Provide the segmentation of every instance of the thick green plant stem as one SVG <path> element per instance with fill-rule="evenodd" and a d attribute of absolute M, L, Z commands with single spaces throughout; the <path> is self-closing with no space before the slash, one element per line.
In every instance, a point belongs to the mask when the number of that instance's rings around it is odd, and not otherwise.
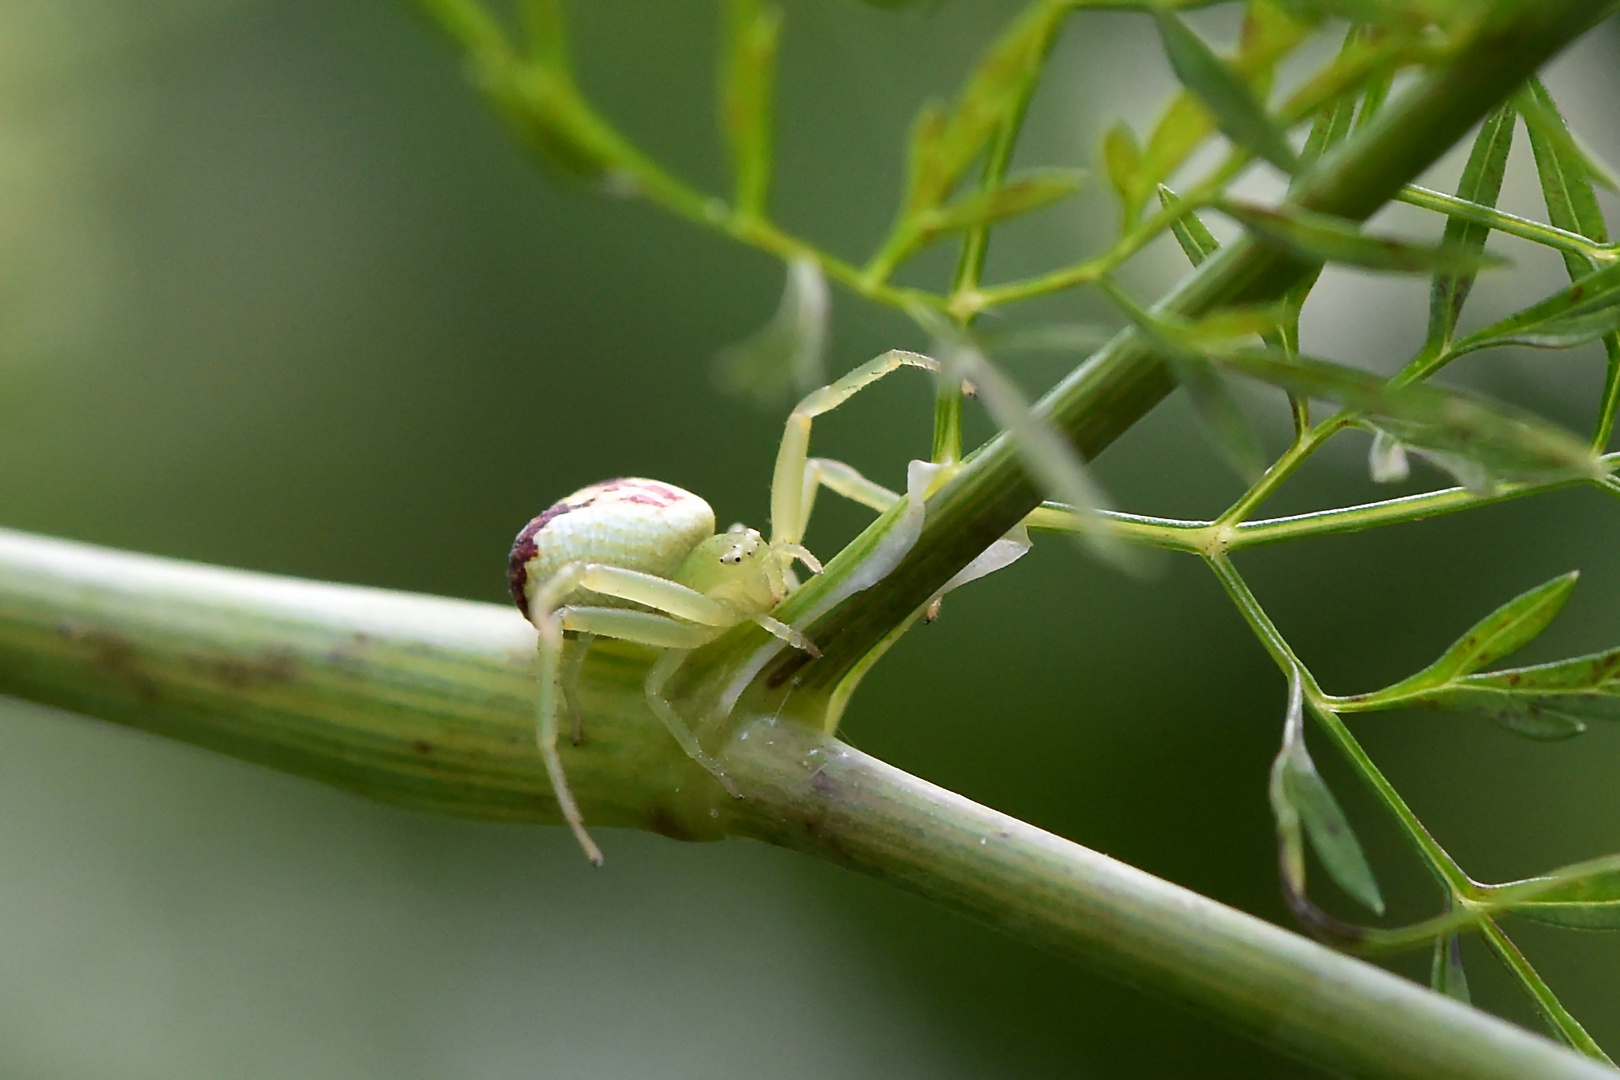
<path fill-rule="evenodd" d="M 1317 164 L 1297 184 L 1290 203 L 1308 210 L 1362 221 L 1403 190 L 1540 65 L 1591 26 L 1610 6 L 1603 0 L 1528 0 L 1498 6 L 1465 46 Z M 982 448 L 961 471 L 930 498 L 921 535 L 911 553 L 883 581 L 840 604 L 812 629 L 824 658 L 806 667 L 802 655 L 781 654 L 760 676 L 767 687 L 795 678 L 807 701 L 827 692 L 957 572 L 1036 507 L 1042 494 L 1026 475 L 1018 445 L 1004 433 Z M 1094 457 L 1167 395 L 1175 384 L 1151 343 L 1138 330 L 1126 330 L 1047 394 L 1035 408 L 1086 457 Z M 1275 300 L 1315 268 L 1243 237 L 1207 260 L 1162 303 L 1162 309 L 1191 318 L 1223 305 Z M 783 606 L 781 617 L 792 621 L 813 609 L 870 548 L 859 541 Z M 712 658 L 726 650 L 739 670 L 758 646 L 762 634 L 745 631 L 712 646 Z M 870 538 L 886 527 L 899 508 L 867 532 Z"/>
<path fill-rule="evenodd" d="M 651 653 L 605 643 L 592 649 L 583 681 L 586 742 L 563 749 L 575 793 L 592 824 L 629 826 L 692 839 L 746 836 L 806 852 L 896 884 L 1166 998 L 1200 1008 L 1261 1042 L 1329 1068 L 1380 1077 L 1599 1078 L 1616 1074 L 1555 1044 L 1344 955 L 939 789 L 800 725 L 755 718 L 725 745 L 721 761 L 748 797 L 734 801 L 680 751 L 643 703 L 641 687 Z M 0 691 L 157 733 L 418 810 L 489 820 L 555 822 L 560 818 L 533 740 L 533 630 L 509 607 L 301 581 L 162 560 L 0 530 Z"/>

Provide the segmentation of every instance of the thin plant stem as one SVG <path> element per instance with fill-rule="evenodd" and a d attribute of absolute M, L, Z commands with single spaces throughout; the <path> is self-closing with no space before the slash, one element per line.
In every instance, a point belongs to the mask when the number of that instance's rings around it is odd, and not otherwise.
<path fill-rule="evenodd" d="M 1285 674 L 1299 672 L 1308 707 L 1321 727 L 1399 823 L 1429 869 L 1447 891 L 1459 897 L 1468 895 L 1473 883 L 1423 825 L 1331 707 L 1331 699 L 1322 692 L 1313 675 L 1288 644 L 1228 557 L 1221 553 L 1205 559 L 1254 633 Z"/>
<path fill-rule="evenodd" d="M 1416 185 L 1408 185 L 1396 198 L 1402 202 L 1487 226 L 1493 230 L 1557 250 L 1581 255 L 1599 263 L 1620 262 L 1620 245 L 1599 243 L 1579 234 Z"/>
<path fill-rule="evenodd" d="M 1533 483 L 1503 483 L 1487 494 L 1456 487 L 1373 502 L 1275 518 L 1225 523 L 1146 516 L 1113 511 L 1099 511 L 1099 517 L 1121 538 L 1162 549 L 1203 555 L 1234 551 L 1296 539 L 1345 534 L 1383 526 L 1413 522 L 1585 484 L 1613 493 L 1620 493 L 1620 486 L 1612 476 L 1599 479 L 1568 477 Z M 1072 508 L 1047 501 L 1026 519 L 1031 530 L 1071 533 L 1079 528 Z M 1602 457 L 1605 464 L 1620 463 L 1619 451 Z"/>
<path fill-rule="evenodd" d="M 1481 934 L 1494 953 L 1515 977 L 1537 1011 L 1552 1030 L 1571 1047 L 1591 1058 L 1612 1066 L 1613 1061 L 1563 1005 L 1523 954 L 1492 918 L 1484 918 L 1480 924 Z"/>
<path fill-rule="evenodd" d="M 980 193 L 991 192 L 1004 183 L 1029 105 L 1040 80 L 1038 74 L 1027 80 L 987 148 L 979 185 Z M 931 461 L 941 464 L 955 464 L 962 456 L 961 430 L 964 390 L 959 380 L 940 378 L 936 395 L 934 436 Z M 977 290 L 988 251 L 991 228 L 987 220 L 968 229 L 964 235 L 950 291 L 951 298 Z M 1043 68 L 1059 29 L 1054 25 L 1040 59 Z M 972 323 L 975 312 L 957 314 L 958 325 L 965 329 Z M 1049 6 L 1047 0 L 1037 0 L 1036 9 Z"/>
<path fill-rule="evenodd" d="M 1599 418 L 1592 439 L 1593 450 L 1600 454 L 1607 449 L 1614 430 L 1617 417 L 1620 413 L 1620 335 L 1610 334 L 1604 340 L 1607 359 L 1605 381 L 1599 404 Z"/>

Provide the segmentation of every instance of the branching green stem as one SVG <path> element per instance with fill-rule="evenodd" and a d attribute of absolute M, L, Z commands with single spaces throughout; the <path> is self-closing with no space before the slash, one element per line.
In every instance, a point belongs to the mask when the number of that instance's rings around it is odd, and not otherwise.
<path fill-rule="evenodd" d="M 979 186 L 980 193 L 989 193 L 1003 184 L 1031 100 L 1039 80 L 1032 77 L 1021 87 L 1021 91 L 987 148 Z M 959 381 L 941 378 L 936 395 L 935 429 L 931 460 L 940 464 L 955 464 L 962 454 L 961 422 L 964 393 Z M 982 221 L 964 234 L 950 293 L 952 299 L 947 308 L 955 309 L 955 297 L 976 292 L 989 248 L 990 222 Z M 972 323 L 973 313 L 957 313 L 958 324 L 964 329 Z M 1058 34 L 1055 28 L 1047 38 L 1046 46 L 1048 53 Z M 1048 0 L 1037 0 L 1037 7 L 1043 6 Z"/>
<path fill-rule="evenodd" d="M 1501 484 L 1488 495 L 1457 487 L 1369 503 L 1269 519 L 1228 523 L 1161 518 L 1107 511 L 1100 515 L 1122 538 L 1163 549 L 1203 555 L 1241 550 L 1288 540 L 1350 533 L 1387 525 L 1413 522 L 1587 483 L 1611 493 L 1620 493 L 1612 477 L 1601 480 L 1566 478 L 1537 483 Z M 1030 515 L 1030 528 L 1053 531 L 1074 531 L 1071 512 L 1057 503 L 1047 503 Z M 1610 454 L 1601 459 L 1607 463 L 1620 463 L 1620 454 Z"/>
<path fill-rule="evenodd" d="M 790 234 L 755 213 L 737 211 L 723 200 L 692 187 L 636 148 L 576 92 L 568 75 L 517 55 L 503 29 L 480 4 L 465 0 L 408 0 L 464 49 L 476 83 L 512 123 L 517 134 L 545 157 L 552 154 L 561 131 L 571 152 L 585 157 L 611 191 L 641 197 L 693 223 L 711 229 L 784 260 L 811 259 L 831 278 L 867 299 L 905 311 L 916 306 L 943 308 L 946 300 L 935 293 L 870 280 L 862 270 L 802 238 Z"/>
<path fill-rule="evenodd" d="M 1413 522 L 1585 483 L 1616 493 L 1612 479 L 1564 478 L 1537 483 L 1501 484 L 1488 495 L 1457 487 L 1374 502 L 1270 519 L 1226 523 L 1155 517 L 1103 510 L 1099 515 L 1120 538 L 1161 549 L 1207 556 L 1290 540 L 1356 532 L 1387 525 Z M 1072 508 L 1047 501 L 1025 519 L 1032 530 L 1056 532 L 1078 531 Z M 1606 463 L 1620 463 L 1620 453 L 1603 457 Z"/>
<path fill-rule="evenodd" d="M 1389 811 L 1449 898 L 1448 914 L 1399 931 L 1359 930 L 1355 943 L 1365 951 L 1387 951 L 1430 942 L 1435 936 L 1461 930 L 1479 931 L 1553 1031 L 1574 1048 L 1599 1061 L 1611 1063 L 1608 1056 L 1573 1017 L 1496 922 L 1490 900 L 1493 889 L 1471 880 L 1425 827 L 1356 740 L 1336 710 L 1347 702 L 1323 693 L 1306 666 L 1298 658 L 1225 554 L 1216 554 L 1206 560 L 1259 640 L 1287 676 L 1301 678 L 1307 706 L 1319 725 Z M 1534 891 L 1526 890 L 1515 898 L 1521 902 Z"/>
<path fill-rule="evenodd" d="M 1314 165 L 1295 187 L 1291 202 L 1304 209 L 1360 221 L 1398 193 L 1540 63 L 1591 23 L 1603 6 L 1589 0 L 1510 5 L 1480 26 L 1478 32 L 1365 126 Z M 1025 474 L 1019 448 L 1002 435 L 971 456 L 963 468 L 930 497 L 920 537 L 908 556 L 881 582 L 842 601 L 810 628 L 824 656 L 808 668 L 799 656 L 780 655 L 758 672 L 758 685 L 779 687 L 794 682 L 797 701 L 816 709 L 869 652 L 928 601 L 951 577 L 1038 506 L 1041 493 Z M 1082 456 L 1094 456 L 1174 388 L 1153 344 L 1136 330 L 1125 330 L 1037 404 L 1036 413 L 1067 436 Z M 1314 268 L 1242 236 L 1210 257 L 1159 305 L 1162 311 L 1191 319 L 1218 306 L 1276 300 Z M 798 621 L 834 593 L 906 511 L 903 501 L 783 605 L 782 618 Z M 753 661 L 763 643 L 761 634 L 744 629 L 711 645 L 702 660 L 736 675 Z"/>
<path fill-rule="evenodd" d="M 1335 700 L 1323 692 L 1306 665 L 1296 655 L 1227 556 L 1219 553 L 1206 560 L 1252 630 L 1285 674 L 1299 673 L 1308 708 L 1324 730 L 1399 822 L 1423 860 L 1444 887 L 1465 899 L 1473 883 L 1435 840 L 1354 738 L 1332 707 Z"/>
<path fill-rule="evenodd" d="M 588 739 L 564 751 L 570 778 L 587 818 L 696 840 L 751 835 L 894 881 L 1033 941 L 1217 1014 L 1239 1030 L 1333 1069 L 1389 1076 L 1596 1076 L 1612 1074 L 1510 1026 L 899 773 L 821 733 L 861 674 L 959 570 L 1036 508 L 1041 496 L 1006 434 L 975 453 L 928 501 L 917 539 L 881 581 L 849 584 L 910 510 L 903 499 L 776 612 L 782 620 L 808 627 L 823 655 L 779 648 L 746 624 L 694 654 L 674 692 L 683 705 L 715 705 L 717 754 L 746 797 L 735 802 L 669 738 L 640 695 L 651 654 L 622 642 L 597 645 L 583 661 L 580 699 Z M 533 630 L 509 609 L 195 568 L 0 532 L 0 689 L 177 738 L 417 809 L 497 820 L 556 821 L 556 805 L 531 739 Z M 681 180 L 631 144 L 579 95 L 560 48 L 525 57 L 474 0 L 413 0 L 463 49 L 475 82 L 531 146 L 565 169 L 787 260 L 808 259 L 861 296 L 917 315 L 944 312 L 962 326 L 986 309 L 1100 280 L 1190 212 L 1215 200 L 1250 159 L 1236 148 L 1174 207 L 1151 214 L 1103 253 L 1044 275 L 985 288 L 981 282 L 988 227 L 969 229 L 949 295 L 889 285 L 884 263 L 858 268 L 775 226 L 754 206 L 737 209 Z M 1620 259 L 1620 248 L 1410 185 L 1417 176 L 1547 58 L 1613 8 L 1611 0 L 1509 0 L 1488 11 L 1406 91 L 1296 180 L 1288 207 L 1361 221 L 1394 197 L 1599 262 Z M 1481 931 L 1561 1037 L 1595 1058 L 1603 1055 L 1496 925 L 1489 900 L 1435 841 L 1369 758 L 1338 714 L 1352 705 L 1323 692 L 1239 575 L 1228 554 L 1242 547 L 1425 517 L 1560 485 L 1511 485 L 1486 498 L 1455 490 L 1266 521 L 1247 519 L 1317 448 L 1356 419 L 1346 412 L 1299 430 L 1294 443 L 1254 487 L 1213 523 L 1108 515 L 1114 529 L 1130 539 L 1202 555 L 1278 666 L 1299 676 L 1310 712 L 1396 819 L 1465 921 Z M 1124 331 L 1044 397 L 1036 412 L 1089 458 L 1130 427 L 1174 387 L 1154 341 L 1135 329 Z M 1209 258 L 1156 309 L 1181 318 L 1281 297 L 1317 268 L 1246 235 Z M 1386 53 L 1368 49 L 1364 67 L 1308 81 L 1278 112 L 1289 126 L 1370 76 L 1386 77 L 1413 47 L 1392 36 Z M 948 385 L 937 398 L 935 460 L 960 459 L 961 388 Z M 1003 182 L 1027 96 L 991 142 L 980 182 L 986 192 Z M 1123 0 L 1037 0 L 1037 11 L 1161 6 Z M 1613 363 L 1597 438 L 1606 441 L 1620 399 L 1620 359 Z M 1425 377 L 1448 358 L 1422 355 L 1396 381 Z M 1391 932 L 1371 932 L 1369 946 L 1393 944 Z"/>
<path fill-rule="evenodd" d="M 1581 255 L 1601 265 L 1620 261 L 1620 244 L 1601 244 L 1584 236 L 1417 185 L 1409 185 L 1396 197 L 1402 202 L 1484 225 L 1496 231 L 1523 239 L 1557 250 Z"/>

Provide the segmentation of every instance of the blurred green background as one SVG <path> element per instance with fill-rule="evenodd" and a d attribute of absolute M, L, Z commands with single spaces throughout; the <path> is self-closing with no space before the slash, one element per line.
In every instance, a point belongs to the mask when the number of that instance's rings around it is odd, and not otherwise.
<path fill-rule="evenodd" d="M 712 390 L 710 358 L 769 317 L 781 283 L 777 264 L 642 206 L 559 187 L 534 170 L 464 84 L 451 51 L 390 0 L 6 0 L 0 28 L 0 524 L 100 543 L 262 570 L 500 601 L 509 538 L 538 509 L 584 482 L 647 473 L 704 493 L 722 518 L 761 523 L 780 418 Z M 1194 1017 L 857 877 L 751 843 L 693 846 L 607 829 L 608 867 L 593 873 L 564 831 L 478 826 L 418 817 L 93 721 L 0 700 L 0 1072 L 9 1077 L 952 1077 L 1313 1076 Z M 849 740 L 922 776 L 1247 910 L 1283 922 L 1264 784 L 1284 705 L 1282 681 L 1198 564 L 1167 559 L 1141 580 L 1119 576 L 1054 539 L 1011 570 L 952 596 L 939 623 L 914 632 L 868 680 L 846 719 Z M 1421 525 L 1255 552 L 1240 565 L 1328 689 L 1368 688 L 1411 671 L 1507 596 L 1573 567 L 1586 574 L 1566 614 L 1525 656 L 1540 660 L 1620 643 L 1619 503 L 1580 490 Z M 950 93 L 1014 4 L 956 2 L 886 13 L 843 0 L 789 3 L 780 87 L 778 217 L 843 256 L 864 258 L 890 219 L 908 119 L 926 95 Z M 1444 843 L 1480 878 L 1499 880 L 1620 848 L 1620 731 L 1540 746 L 1468 718 L 1397 713 L 1356 723 L 1369 748 Z M 683 176 L 723 191 L 711 106 L 714 7 L 708 3 L 618 0 L 574 5 L 580 77 L 610 117 Z M 1033 107 L 1022 163 L 1085 165 L 1113 117 L 1148 124 L 1171 84 L 1141 18 L 1085 16 L 1070 26 Z M 1237 493 L 1174 398 L 1101 459 L 1098 473 L 1126 509 L 1206 516 Z M 1331 272 L 1307 313 L 1309 348 L 1387 370 L 1419 342 L 1427 299 L 1422 284 Z M 928 386 L 900 376 L 818 425 L 816 446 L 895 486 L 930 434 Z M 1598 1039 L 1620 1050 L 1615 941 L 1516 926 L 1518 939 Z M 1585 428 L 1602 366 L 1586 352 L 1482 357 L 1457 377 Z M 1079 200 L 997 237 L 990 279 L 1058 265 L 1107 240 L 1115 211 L 1098 183 Z M 1561 61 L 1548 80 L 1589 141 L 1616 158 L 1620 72 L 1612 24 Z M 1387 822 L 1323 747 L 1317 757 L 1355 819 L 1398 919 L 1429 914 L 1436 897 Z M 888 347 L 927 346 L 906 321 L 837 293 L 829 365 L 837 373 Z M 1362 444 L 1349 439 L 1324 454 L 1275 504 L 1289 511 L 1387 494 L 1365 481 Z M 1469 318 L 1476 323 L 1559 283 L 1558 260 L 1506 245 L 1519 268 L 1482 283 Z M 1469 942 L 1476 999 L 1531 1023 L 1518 994 Z M 809 541 L 825 558 L 866 518 L 825 498 Z M 1087 294 L 1050 300 L 1014 318 L 1111 322 L 1107 306 Z M 1077 360 L 1043 355 L 1008 362 L 1033 393 Z M 1144 293 L 1182 270 L 1163 244 L 1131 267 Z M 1518 153 L 1503 204 L 1539 216 L 1533 174 Z M 936 254 L 906 273 L 936 283 L 949 258 Z M 1218 37 L 1232 26 L 1218 11 L 1198 24 Z M 1253 400 L 1280 440 L 1275 401 Z M 1350 916 L 1348 903 L 1319 881 L 1323 902 Z M 1432 229 L 1415 211 L 1388 220 Z"/>

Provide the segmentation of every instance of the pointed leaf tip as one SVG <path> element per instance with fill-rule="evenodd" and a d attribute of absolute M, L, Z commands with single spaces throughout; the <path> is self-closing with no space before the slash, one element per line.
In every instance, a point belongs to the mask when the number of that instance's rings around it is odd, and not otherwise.
<path fill-rule="evenodd" d="M 1463 964 L 1460 935 L 1454 933 L 1440 937 L 1436 940 L 1431 969 L 1431 988 L 1465 1003 L 1472 1002 Z"/>
<path fill-rule="evenodd" d="M 1446 353 L 1448 360 L 1476 351 L 1510 345 L 1552 349 L 1572 348 L 1601 338 L 1620 330 L 1620 263 L 1592 273 L 1585 273 L 1570 285 L 1548 297 L 1457 341 Z"/>
<path fill-rule="evenodd" d="M 1303 831 L 1327 873 L 1353 899 L 1380 916 L 1386 910 L 1377 882 L 1344 812 L 1314 766 L 1304 740 L 1302 679 L 1297 671 L 1291 676 L 1289 703 L 1285 720 L 1283 744 L 1271 770 L 1270 795 L 1284 857 L 1286 884 L 1293 893 L 1304 890 L 1304 866 L 1299 834 Z"/>
<path fill-rule="evenodd" d="M 1363 415 L 1368 426 L 1384 432 L 1411 453 L 1417 453 L 1452 472 L 1469 489 L 1488 494 L 1506 482 L 1541 482 L 1558 478 L 1603 477 L 1609 469 L 1584 441 L 1557 426 L 1521 410 L 1429 384 L 1410 384 L 1393 388 L 1378 376 L 1331 362 L 1269 350 L 1235 349 L 1209 351 L 1217 364 L 1280 387 L 1294 394 L 1337 401 Z"/>
<path fill-rule="evenodd" d="M 1505 104 L 1486 117 L 1472 147 L 1456 192 L 1459 198 L 1493 208 L 1497 203 L 1512 145 L 1516 114 L 1512 106 Z M 1430 314 L 1428 340 L 1432 347 L 1442 348 L 1451 342 L 1463 305 L 1472 289 L 1476 275 L 1472 272 L 1454 273 L 1439 272 L 1434 276 L 1431 286 Z M 1482 252 L 1490 232 L 1487 226 L 1453 216 L 1448 218 L 1443 241 L 1466 251 Z"/>
<path fill-rule="evenodd" d="M 1172 12 L 1164 8 L 1155 8 L 1154 13 L 1166 55 L 1176 76 L 1210 113 L 1218 127 L 1236 143 L 1290 174 L 1297 168 L 1298 159 L 1283 130 L 1276 125 L 1245 82 Z"/>
<path fill-rule="evenodd" d="M 1285 776 L 1285 787 L 1297 809 L 1307 837 L 1326 871 L 1343 890 L 1360 904 L 1381 916 L 1385 908 L 1378 885 L 1357 838 L 1336 798 L 1307 758 L 1303 767 L 1291 767 Z"/>
<path fill-rule="evenodd" d="M 1189 210 L 1181 214 L 1170 227 L 1173 235 L 1193 266 L 1198 266 L 1219 248 L 1219 243 L 1197 215 Z M 1181 201 L 1175 193 L 1163 184 L 1158 184 L 1157 192 L 1161 205 L 1167 209 L 1175 209 L 1181 205 Z"/>
<path fill-rule="evenodd" d="M 1579 571 L 1571 571 L 1550 580 L 1515 597 L 1475 624 L 1420 676 L 1435 686 L 1473 673 L 1517 651 L 1541 634 L 1566 604 L 1579 578 Z"/>

